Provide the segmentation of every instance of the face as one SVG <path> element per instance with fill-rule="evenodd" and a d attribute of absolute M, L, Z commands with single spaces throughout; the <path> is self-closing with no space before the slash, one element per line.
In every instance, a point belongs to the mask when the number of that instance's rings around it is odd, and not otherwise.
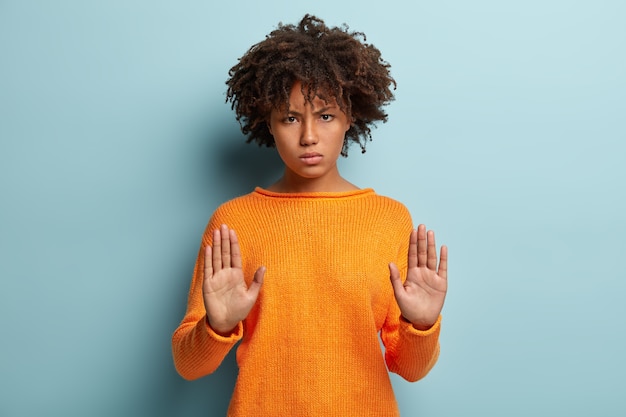
<path fill-rule="evenodd" d="M 301 82 L 296 82 L 292 87 L 289 99 L 289 109 L 274 109 L 270 115 L 269 126 L 270 131 L 274 138 L 277 150 L 286 167 L 283 182 L 296 185 L 301 188 L 308 185 L 315 186 L 310 188 L 320 188 L 330 191 L 343 180 L 340 176 L 337 167 L 337 161 L 341 153 L 343 146 L 345 134 L 350 127 L 349 117 L 341 110 L 335 100 L 325 101 L 316 96 L 311 103 L 307 102 L 305 97 L 301 90 Z"/>

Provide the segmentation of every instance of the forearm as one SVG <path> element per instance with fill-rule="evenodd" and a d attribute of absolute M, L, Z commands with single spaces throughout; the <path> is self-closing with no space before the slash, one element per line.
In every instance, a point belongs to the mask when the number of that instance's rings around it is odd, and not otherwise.
<path fill-rule="evenodd" d="M 183 322 L 174 333 L 172 339 L 172 350 L 175 367 L 179 374 L 184 378 L 190 380 L 199 378 L 209 374 L 216 370 L 230 350 L 242 336 L 243 327 L 240 322 L 230 334 L 219 335 L 208 324 L 207 319 L 203 316 L 195 321 L 189 320 Z"/>
<path fill-rule="evenodd" d="M 390 371 L 398 374 L 408 381 L 416 381 L 426 376 L 436 363 L 439 355 L 439 338 L 441 317 L 433 326 L 426 330 L 418 330 L 410 323 L 400 319 L 395 327 L 383 333 L 383 340 L 386 347 L 385 358 Z"/>
<path fill-rule="evenodd" d="M 238 325 L 231 335 L 219 335 L 209 326 L 206 317 L 206 312 L 203 301 L 202 288 L 203 278 L 205 241 L 204 245 L 200 248 L 194 271 L 185 315 L 172 337 L 172 351 L 175 368 L 184 379 L 196 379 L 214 372 L 234 345 L 242 336 L 242 326 Z"/>

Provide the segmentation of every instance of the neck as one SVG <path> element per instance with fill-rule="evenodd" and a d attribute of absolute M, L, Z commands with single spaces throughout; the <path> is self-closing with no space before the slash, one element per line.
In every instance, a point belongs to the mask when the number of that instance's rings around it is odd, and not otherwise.
<path fill-rule="evenodd" d="M 280 179 L 269 187 L 267 189 L 274 192 L 285 193 L 300 193 L 323 192 L 336 192 L 356 190 L 359 188 L 346 180 L 337 173 L 337 175 L 329 178 L 318 178 L 312 179 L 291 175 L 287 170 Z"/>

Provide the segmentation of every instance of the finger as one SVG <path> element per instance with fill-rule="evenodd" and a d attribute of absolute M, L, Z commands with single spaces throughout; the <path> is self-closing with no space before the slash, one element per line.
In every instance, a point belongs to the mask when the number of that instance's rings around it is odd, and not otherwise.
<path fill-rule="evenodd" d="M 435 235 L 433 230 L 427 232 L 427 265 L 428 269 L 435 271 L 437 267 L 437 252 L 435 242 Z"/>
<path fill-rule="evenodd" d="M 255 299 L 257 298 L 264 280 L 264 276 L 265 274 L 266 268 L 262 266 L 255 273 L 253 280 L 250 285 L 248 289 L 249 294 L 253 296 Z"/>
<path fill-rule="evenodd" d="M 204 277 L 205 279 L 211 277 L 212 277 L 213 273 L 212 260 L 212 249 L 210 245 L 209 245 L 205 248 L 204 269 Z"/>
<path fill-rule="evenodd" d="M 397 267 L 394 263 L 390 263 L 389 266 L 391 285 L 392 283 L 392 285 L 397 298 L 399 293 L 400 295 L 404 289 L 403 285 L 398 268 Z"/>
<path fill-rule="evenodd" d="M 222 268 L 231 268 L 231 250 L 230 233 L 229 229 L 227 225 L 221 225 L 221 246 Z"/>
<path fill-rule="evenodd" d="M 418 236 L 417 230 L 413 229 L 411 233 L 408 254 L 408 268 L 412 268 L 417 267 L 418 263 L 418 255 L 417 244 L 418 240 L 417 236 Z"/>
<path fill-rule="evenodd" d="M 427 260 L 427 249 L 426 228 L 424 224 L 419 224 L 417 232 L 417 266 L 420 267 L 426 266 Z"/>
<path fill-rule="evenodd" d="M 213 240 L 212 245 L 213 243 L 212 254 L 212 267 L 214 272 L 217 272 L 222 269 L 221 246 L 221 234 L 219 229 L 215 229 L 213 233 Z"/>
<path fill-rule="evenodd" d="M 241 254 L 238 239 L 235 230 L 231 229 L 230 232 L 230 240 L 231 258 L 232 266 L 235 268 L 241 268 L 242 266 Z"/>
<path fill-rule="evenodd" d="M 441 248 L 440 259 L 439 266 L 437 274 L 441 277 L 445 279 L 447 279 L 447 272 L 448 254 L 448 250 L 447 246 L 443 245 Z"/>

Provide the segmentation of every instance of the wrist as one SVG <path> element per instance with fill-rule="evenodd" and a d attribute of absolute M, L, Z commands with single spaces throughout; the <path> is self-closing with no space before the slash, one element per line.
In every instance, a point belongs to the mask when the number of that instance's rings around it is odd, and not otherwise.
<path fill-rule="evenodd" d="M 417 322 L 413 322 L 409 320 L 403 316 L 401 316 L 401 320 L 411 325 L 415 329 L 421 331 L 426 331 L 432 328 L 432 326 L 436 323 L 430 323 L 432 324 Z"/>
<path fill-rule="evenodd" d="M 433 324 L 429 325 L 420 325 L 412 324 L 413 328 L 420 331 L 426 331 L 432 328 Z"/>
<path fill-rule="evenodd" d="M 208 316 L 206 314 L 205 319 L 206 325 L 212 329 L 215 333 L 221 336 L 226 337 L 232 335 L 237 328 L 237 322 L 235 325 L 231 326 L 227 324 L 217 325 L 212 324 Z"/>

